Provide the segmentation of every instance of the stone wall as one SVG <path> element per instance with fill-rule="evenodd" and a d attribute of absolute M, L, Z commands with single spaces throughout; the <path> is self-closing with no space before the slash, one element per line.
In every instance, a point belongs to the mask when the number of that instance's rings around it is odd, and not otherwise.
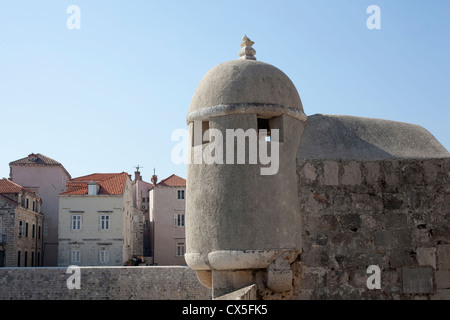
<path fill-rule="evenodd" d="M 2 197 L 0 197 L 0 235 L 3 239 L 0 239 L 0 251 L 4 251 L 0 255 L 0 260 L 2 257 L 4 260 L 0 262 L 0 266 L 17 266 L 17 252 L 14 241 L 15 237 L 14 229 L 15 227 L 14 221 L 15 219 L 15 210 L 16 206 L 9 201 Z M 3 261 L 3 265 L 1 264 Z M 1 256 L 4 255 L 4 257 Z"/>
<path fill-rule="evenodd" d="M 0 241 L 0 251 L 3 251 L 4 257 L 3 266 L 8 267 L 13 267 L 18 266 L 18 255 L 20 251 L 20 266 L 32 266 L 41 265 L 42 239 L 43 215 L 18 205 L 17 206 L 4 198 L 0 198 L 0 233 L 3 237 L 4 242 Z M 23 235 L 19 236 L 19 221 L 23 222 Z"/>
<path fill-rule="evenodd" d="M 42 300 L 123 300 L 206 300 L 211 299 L 210 290 L 202 286 L 197 279 L 195 272 L 186 267 L 177 267 L 80 267 L 80 289 L 68 289 L 66 282 L 74 273 L 66 274 L 67 268 L 58 267 L 50 268 L 0 268 L 0 300 L 19 299 L 33 300 L 37 299 Z"/>
<path fill-rule="evenodd" d="M 293 266 L 295 274 L 293 299 L 450 299 L 450 158 L 422 160 L 391 160 L 363 162 L 351 161 L 310 160 L 297 162 L 299 194 L 303 216 L 303 253 Z M 366 284 L 369 274 L 366 269 L 371 265 L 378 265 L 381 271 L 381 289 L 369 290 Z"/>

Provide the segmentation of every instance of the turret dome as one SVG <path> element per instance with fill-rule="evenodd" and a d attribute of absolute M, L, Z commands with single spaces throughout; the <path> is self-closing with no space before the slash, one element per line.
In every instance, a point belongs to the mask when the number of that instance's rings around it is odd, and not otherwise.
<path fill-rule="evenodd" d="M 197 88 L 192 99 L 187 119 L 188 123 L 194 120 L 203 120 L 213 116 L 237 113 L 254 113 L 263 118 L 270 118 L 286 113 L 300 120 L 306 120 L 301 100 L 296 88 L 290 79 L 279 69 L 267 63 L 257 61 L 254 56 L 255 50 L 250 46 L 254 43 L 244 35 L 239 53 L 241 57 L 236 60 L 226 62 L 216 66 L 206 73 Z"/>

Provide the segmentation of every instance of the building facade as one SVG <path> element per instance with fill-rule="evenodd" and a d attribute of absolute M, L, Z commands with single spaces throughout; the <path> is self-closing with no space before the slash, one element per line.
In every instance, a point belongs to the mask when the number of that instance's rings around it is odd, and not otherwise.
<path fill-rule="evenodd" d="M 153 175 L 152 180 L 154 187 L 149 191 L 150 219 L 152 239 L 152 249 L 153 263 L 157 265 L 187 265 L 184 258 L 185 248 L 185 208 L 186 186 L 186 180 L 173 174 L 169 177 L 157 183 L 157 178 Z"/>
<path fill-rule="evenodd" d="M 134 208 L 133 204 L 132 183 L 130 177 L 126 172 L 107 174 L 93 174 L 69 180 L 67 184 L 67 190 L 59 195 L 59 239 L 58 266 L 76 265 L 83 266 L 97 266 L 101 265 L 116 266 L 123 265 L 136 254 L 141 253 L 142 241 L 137 241 L 140 237 L 138 228 L 142 225 L 142 213 Z"/>
<path fill-rule="evenodd" d="M 144 181 L 138 167 L 135 173 L 135 178 L 132 184 L 133 192 L 133 201 L 134 207 L 138 210 L 142 212 L 143 217 L 142 226 L 140 227 L 136 225 L 136 227 L 141 229 L 142 238 L 141 240 L 143 244 L 142 251 L 141 255 L 145 257 L 149 257 L 151 250 L 150 221 L 149 214 L 149 193 L 154 184 Z"/>
<path fill-rule="evenodd" d="M 4 178 L 0 180 L 0 267 L 23 267 L 42 266 L 43 214 L 40 212 L 42 203 L 41 199 L 33 192 L 7 179 Z"/>
<path fill-rule="evenodd" d="M 45 213 L 43 229 L 43 236 L 44 240 L 43 247 L 43 265 L 48 266 L 56 266 L 57 262 L 58 246 L 58 194 L 64 191 L 66 183 L 71 177 L 65 168 L 58 162 L 50 158 L 39 153 L 36 154 L 32 153 L 26 157 L 10 163 L 10 180 L 35 193 L 42 199 L 42 205 L 41 210 Z"/>

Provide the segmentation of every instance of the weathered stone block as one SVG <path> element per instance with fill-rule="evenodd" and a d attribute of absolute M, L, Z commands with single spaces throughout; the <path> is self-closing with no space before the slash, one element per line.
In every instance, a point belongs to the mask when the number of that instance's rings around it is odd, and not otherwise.
<path fill-rule="evenodd" d="M 307 251 L 302 254 L 301 260 L 304 265 L 310 267 L 322 267 L 328 265 L 328 255 L 325 247 L 312 247 Z"/>
<path fill-rule="evenodd" d="M 351 269 L 349 272 L 349 284 L 356 288 L 366 288 L 367 280 L 370 275 L 371 274 L 367 274 L 366 269 Z"/>
<path fill-rule="evenodd" d="M 361 219 L 359 215 L 360 214 L 347 214 L 339 216 L 339 217 L 341 228 L 344 230 L 350 230 L 354 232 L 356 232 L 360 227 L 361 223 Z"/>
<path fill-rule="evenodd" d="M 437 288 L 444 289 L 450 289 L 450 270 L 437 270 L 435 274 L 436 286 Z"/>
<path fill-rule="evenodd" d="M 422 293 L 433 293 L 433 273 L 431 268 L 403 268 L 402 271 L 403 293 L 407 294 Z"/>
<path fill-rule="evenodd" d="M 326 185 L 333 186 L 337 186 L 339 183 L 339 166 L 337 162 L 331 161 L 324 161 L 323 184 Z"/>
<path fill-rule="evenodd" d="M 303 169 L 303 173 L 304 177 L 308 180 L 313 181 L 315 180 L 317 176 L 316 173 L 316 169 L 311 163 L 307 162 L 304 166 Z"/>
<path fill-rule="evenodd" d="M 383 194 L 383 205 L 385 209 L 389 211 L 392 210 L 398 210 L 402 208 L 404 203 L 403 197 L 399 194 L 394 194 L 387 193 Z"/>
<path fill-rule="evenodd" d="M 442 244 L 437 246 L 437 253 L 438 269 L 450 269 L 450 244 Z"/>
<path fill-rule="evenodd" d="M 411 251 L 403 249 L 401 250 L 397 250 L 393 251 L 390 257 L 390 266 L 393 268 L 399 268 L 405 266 L 411 267 L 413 266 L 417 266 L 416 255 L 414 251 Z"/>
<path fill-rule="evenodd" d="M 376 246 L 381 247 L 392 247 L 394 242 L 394 235 L 392 230 L 382 230 L 375 232 L 374 238 L 375 244 Z"/>
<path fill-rule="evenodd" d="M 416 251 L 418 263 L 423 266 L 432 266 L 435 270 L 436 268 L 436 248 L 432 247 L 431 248 L 427 248 L 419 247 Z"/>
<path fill-rule="evenodd" d="M 437 289 L 435 295 L 431 296 L 430 300 L 450 300 L 450 289 Z"/>
<path fill-rule="evenodd" d="M 403 228 L 407 223 L 406 215 L 402 213 L 400 214 L 392 213 L 388 213 L 386 219 L 387 217 L 386 221 L 387 225 L 391 228 Z"/>
<path fill-rule="evenodd" d="M 342 178 L 342 184 L 345 185 L 360 185 L 362 182 L 360 163 L 355 161 L 351 161 L 346 165 L 344 165 L 344 172 Z"/>
<path fill-rule="evenodd" d="M 434 183 L 437 177 L 438 167 L 436 164 L 436 163 L 429 161 L 425 161 L 423 165 L 423 167 L 425 171 L 424 175 L 426 183 Z"/>
<path fill-rule="evenodd" d="M 380 176 L 380 167 L 379 163 L 375 162 L 368 162 L 363 164 L 366 172 L 365 179 L 367 184 L 375 184 L 377 183 Z"/>

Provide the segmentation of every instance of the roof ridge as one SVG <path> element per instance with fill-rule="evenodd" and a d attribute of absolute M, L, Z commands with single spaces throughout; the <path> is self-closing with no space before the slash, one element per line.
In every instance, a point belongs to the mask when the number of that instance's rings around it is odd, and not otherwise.
<path fill-rule="evenodd" d="M 172 185 L 165 183 L 168 181 L 170 181 L 170 179 L 178 179 L 182 180 L 182 183 L 184 187 L 186 183 L 186 179 L 183 178 L 175 174 L 173 174 L 171 175 L 165 179 L 162 180 L 158 183 L 155 185 L 166 186 L 183 186 L 181 185 Z"/>
<path fill-rule="evenodd" d="M 173 174 L 168 177 L 164 179 L 163 179 L 158 183 L 156 184 L 159 184 L 165 181 L 174 176 L 176 175 L 174 174 Z"/>
<path fill-rule="evenodd" d="M 59 167 L 66 173 L 70 180 L 71 176 L 64 166 L 58 161 L 54 159 L 44 155 L 40 153 L 32 153 L 27 156 L 10 162 L 9 165 L 12 166 L 52 166 Z M 35 155 L 36 159 L 31 160 L 30 157 Z"/>
<path fill-rule="evenodd" d="M 5 181 L 6 181 L 12 184 L 13 184 L 18 187 L 23 188 L 24 188 L 24 187 L 18 184 L 11 180 L 6 178 L 3 178 L 0 180 Z"/>
<path fill-rule="evenodd" d="M 95 181 L 100 187 L 98 194 L 101 195 L 101 194 L 114 195 L 123 194 L 125 191 L 126 180 L 130 175 L 124 171 L 119 173 L 108 173 L 105 175 L 112 175 L 100 180 L 95 180 Z M 94 180 L 86 179 L 84 180 L 70 180 L 66 182 L 66 190 L 59 195 L 82 195 L 88 193 L 88 183 Z M 73 179 L 77 179 L 97 175 L 102 175 L 98 173 L 88 175 Z"/>
<path fill-rule="evenodd" d="M 21 191 L 23 190 L 30 193 L 35 195 L 36 196 L 40 199 L 40 197 L 33 191 L 23 186 L 18 184 L 11 180 L 6 178 L 2 178 L 1 180 L 0 178 L 0 182 L 3 181 L 7 182 L 8 183 L 14 187 L 20 190 Z"/>
<path fill-rule="evenodd" d="M 101 175 L 112 175 L 112 176 L 105 178 L 101 180 L 96 180 L 99 182 L 104 181 L 113 177 L 119 174 L 121 173 L 94 173 L 86 175 L 82 176 L 73 178 L 68 181 L 80 182 L 84 182 L 95 181 L 91 179 L 80 180 L 81 178 L 85 178 L 90 176 Z"/>

